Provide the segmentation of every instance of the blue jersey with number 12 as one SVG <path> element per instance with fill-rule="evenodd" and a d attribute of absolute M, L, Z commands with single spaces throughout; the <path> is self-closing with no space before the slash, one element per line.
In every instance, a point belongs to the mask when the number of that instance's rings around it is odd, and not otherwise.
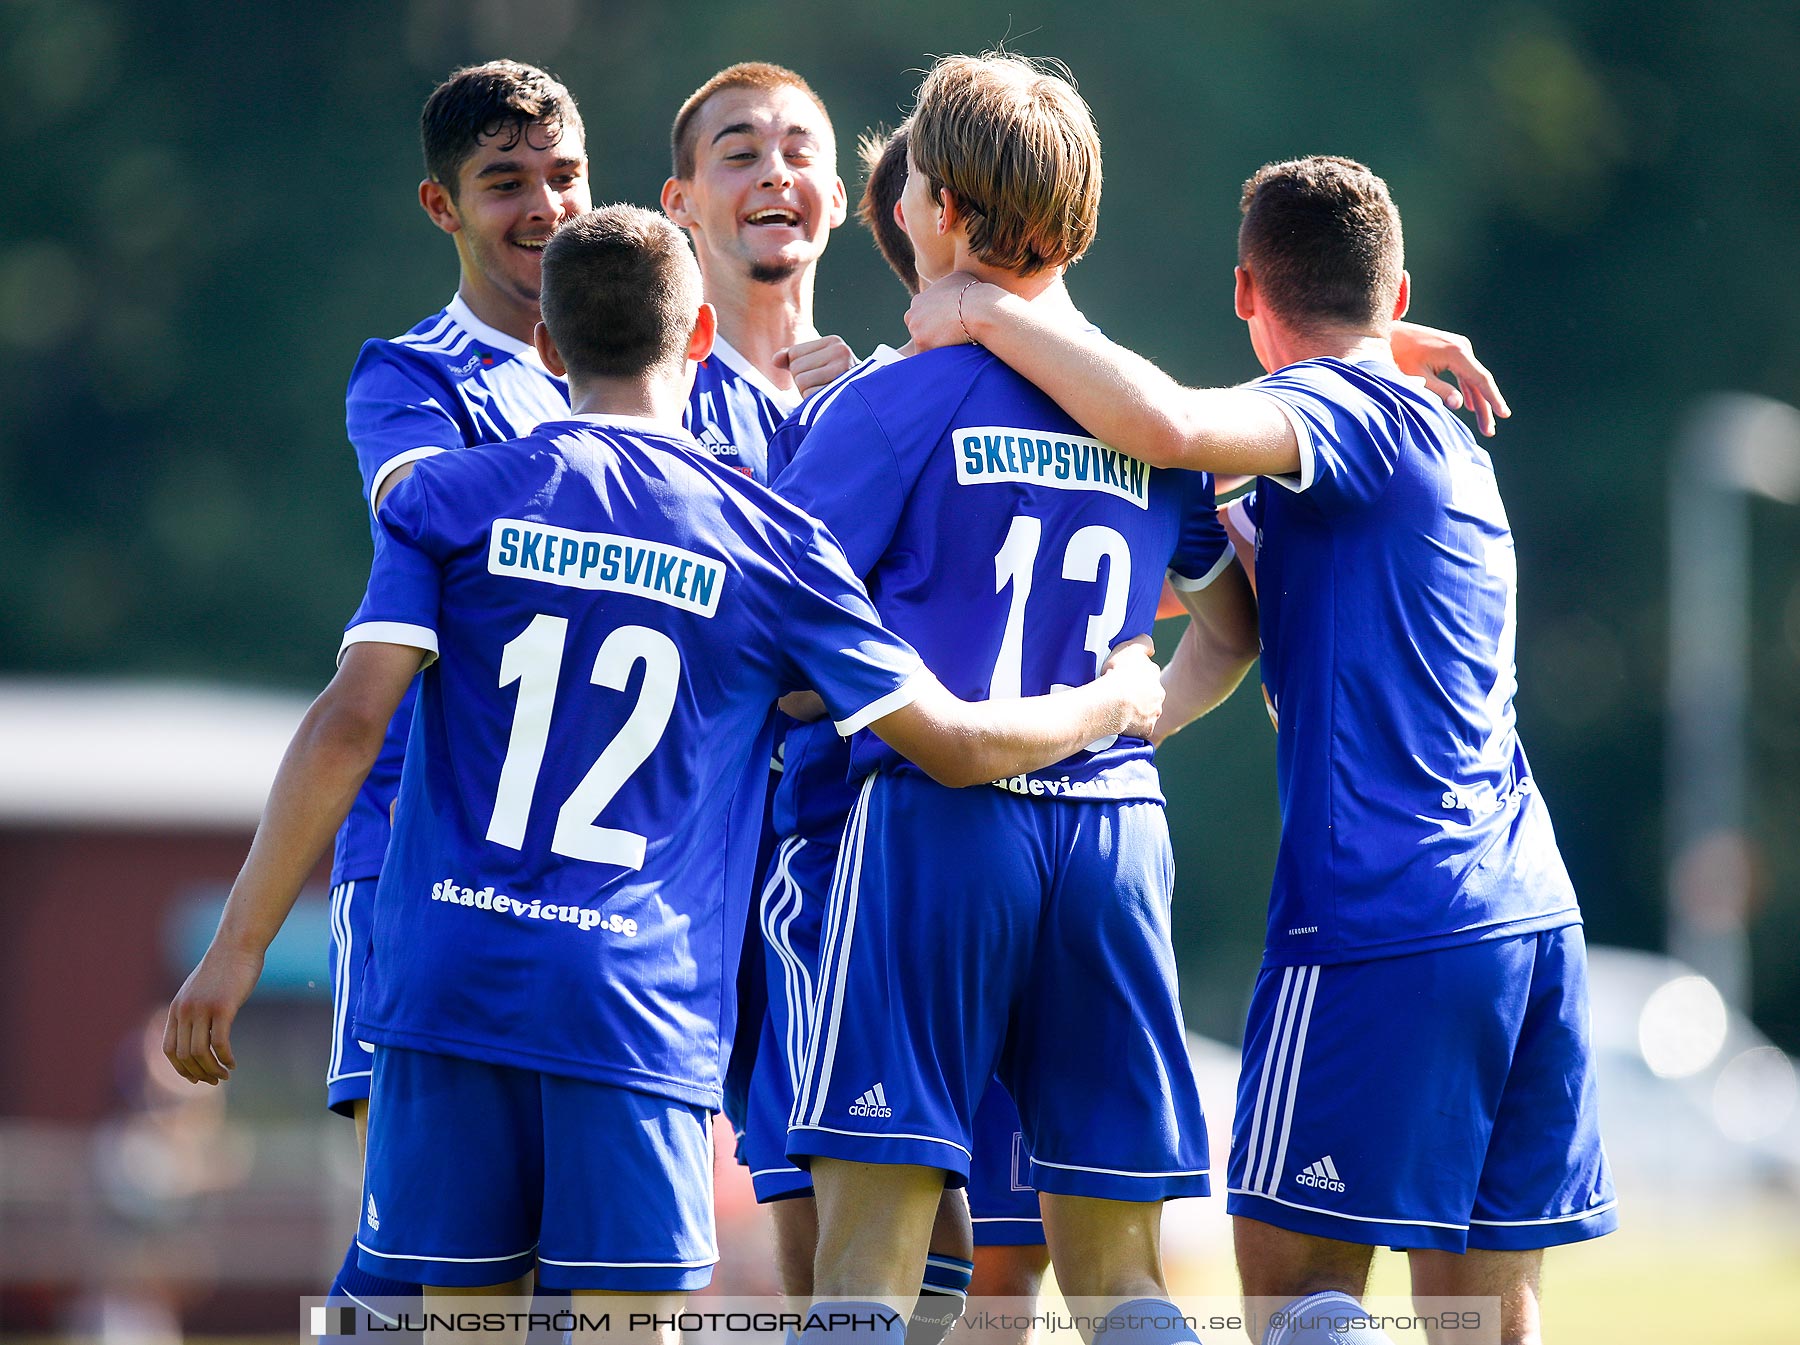
<path fill-rule="evenodd" d="M 532 347 L 480 321 L 458 294 L 445 308 L 396 339 L 366 341 L 350 380 L 346 402 L 347 433 L 357 454 L 365 501 L 373 502 L 394 470 L 444 452 L 517 438 L 568 413 L 566 382 L 549 374 Z M 692 433 L 718 461 L 767 485 L 766 443 L 774 429 L 798 401 L 798 394 L 778 389 L 721 338 L 711 356 L 698 368 L 685 419 Z M 389 839 L 389 808 L 397 789 L 415 693 L 410 691 L 393 719 L 385 746 L 337 837 L 331 883 L 379 874 Z"/>
<path fill-rule="evenodd" d="M 732 991 L 755 859 L 762 790 L 741 787 L 765 770 L 769 706 L 784 691 L 814 687 L 847 733 L 910 701 L 917 654 L 882 629 L 838 547 L 816 523 L 740 475 L 712 464 L 685 434 L 627 418 L 582 417 L 546 425 L 524 440 L 424 460 L 384 501 L 370 588 L 344 640 L 410 644 L 438 656 L 423 675 L 393 836 L 376 902 L 372 958 L 357 1031 L 370 1041 L 614 1083 L 717 1108 L 723 1049 L 733 1030 Z"/>

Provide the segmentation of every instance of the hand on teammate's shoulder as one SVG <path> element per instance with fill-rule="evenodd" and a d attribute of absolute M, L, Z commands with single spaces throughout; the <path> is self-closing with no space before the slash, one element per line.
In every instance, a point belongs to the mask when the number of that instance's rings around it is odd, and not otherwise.
<path fill-rule="evenodd" d="M 1422 378 L 1427 389 L 1452 410 L 1470 410 L 1482 435 L 1490 437 L 1496 433 L 1496 418 L 1508 418 L 1511 413 L 1492 373 L 1475 357 L 1471 341 L 1459 334 L 1402 321 L 1393 324 L 1390 341 L 1396 363 L 1402 372 Z M 1444 377 L 1453 374 L 1455 383 Z"/>
<path fill-rule="evenodd" d="M 978 276 L 958 270 L 949 274 L 920 291 L 913 299 L 906 316 L 906 322 L 915 347 L 921 351 L 949 346 L 972 344 L 973 338 L 966 324 L 965 302 L 970 289 L 982 284 Z"/>

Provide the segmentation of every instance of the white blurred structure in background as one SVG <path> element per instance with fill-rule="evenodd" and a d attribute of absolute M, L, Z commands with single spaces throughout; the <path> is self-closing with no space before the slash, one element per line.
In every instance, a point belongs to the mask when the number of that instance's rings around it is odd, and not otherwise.
<path fill-rule="evenodd" d="M 1670 480 L 1670 622 L 1665 784 L 1669 950 L 1712 982 L 1728 1004 L 1741 1009 L 1749 1004 L 1748 920 L 1755 849 L 1746 830 L 1746 732 L 1749 692 L 1750 497 L 1800 503 L 1800 411 L 1782 402 L 1747 393 L 1719 393 L 1699 401 L 1691 412 L 1672 464 Z"/>

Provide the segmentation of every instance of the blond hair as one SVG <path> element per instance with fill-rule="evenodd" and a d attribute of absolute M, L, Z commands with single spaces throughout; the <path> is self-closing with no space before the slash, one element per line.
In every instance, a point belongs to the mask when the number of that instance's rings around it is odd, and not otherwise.
<path fill-rule="evenodd" d="M 1100 141 L 1089 110 L 1060 66 L 1042 65 L 1005 53 L 941 58 L 923 81 L 910 123 L 912 159 L 938 196 L 949 189 L 965 214 L 970 250 L 983 263 L 1023 276 L 1072 263 L 1086 251 L 1095 236 L 1101 189 Z"/>

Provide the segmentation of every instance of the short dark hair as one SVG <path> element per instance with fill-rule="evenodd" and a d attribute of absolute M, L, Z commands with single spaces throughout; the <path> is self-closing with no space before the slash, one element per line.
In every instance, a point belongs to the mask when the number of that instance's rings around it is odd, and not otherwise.
<path fill-rule="evenodd" d="M 617 203 L 571 218 L 555 231 L 543 252 L 540 306 L 543 320 L 572 377 L 633 377 L 682 359 L 702 300 L 701 276 L 684 233 L 659 213 Z"/>
<path fill-rule="evenodd" d="M 857 218 L 871 231 L 881 255 L 909 291 L 916 294 L 921 287 L 911 240 L 895 218 L 895 209 L 904 190 L 909 172 L 908 158 L 909 128 L 905 124 L 890 133 L 866 132 L 858 139 L 857 150 L 866 174 L 863 191 L 857 206 Z"/>
<path fill-rule="evenodd" d="M 456 70 L 430 94 L 421 114 L 421 140 L 427 175 L 456 195 L 459 170 L 485 138 L 506 135 L 511 138 L 502 148 L 511 149 L 535 127 L 541 128 L 552 146 L 567 132 L 583 135 L 583 125 L 573 96 L 555 77 L 535 67 L 506 59 Z"/>
<path fill-rule="evenodd" d="M 694 124 L 700 112 L 713 95 L 727 89 L 748 88 L 769 92 L 785 88 L 795 89 L 812 101 L 819 110 L 826 133 L 832 134 L 830 119 L 819 96 L 799 74 L 783 66 L 767 62 L 740 62 L 716 73 L 690 95 L 678 111 L 671 130 L 672 172 L 677 179 L 691 179 L 696 171 L 698 131 Z"/>
<path fill-rule="evenodd" d="M 1386 326 L 1399 293 L 1404 260 L 1400 217 L 1384 181 L 1361 163 L 1337 156 L 1312 156 L 1265 165 L 1245 183 L 1241 200 L 1242 218 L 1239 234 L 1239 259 L 1254 279 L 1258 296 L 1282 319 L 1300 325 Z"/>

